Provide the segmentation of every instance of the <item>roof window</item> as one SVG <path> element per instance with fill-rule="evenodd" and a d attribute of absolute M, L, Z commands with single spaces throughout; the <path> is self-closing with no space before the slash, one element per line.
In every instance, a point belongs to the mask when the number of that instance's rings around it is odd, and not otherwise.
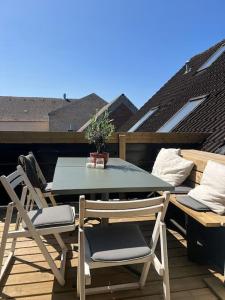
<path fill-rule="evenodd" d="M 156 132 L 169 132 L 171 131 L 182 121 L 195 109 L 205 100 L 207 96 L 202 96 L 200 97 L 191 99 L 176 113 Z"/>
<path fill-rule="evenodd" d="M 218 49 L 218 50 L 212 54 L 206 62 L 197 70 L 198 72 L 203 70 L 207 68 L 213 64 L 213 62 L 214 62 L 224 53 L 225 49 L 225 44 L 224 44 L 219 48 Z"/>
<path fill-rule="evenodd" d="M 157 107 L 150 109 L 142 118 L 138 120 L 138 122 L 133 125 L 128 131 L 129 132 L 135 132 L 149 117 L 159 108 Z"/>

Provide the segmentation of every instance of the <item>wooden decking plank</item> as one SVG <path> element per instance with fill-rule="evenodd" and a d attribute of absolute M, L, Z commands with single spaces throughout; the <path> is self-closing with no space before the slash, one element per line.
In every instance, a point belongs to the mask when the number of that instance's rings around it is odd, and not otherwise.
<path fill-rule="evenodd" d="M 8 275 L 6 280 L 0 286 L 8 286 L 20 284 L 32 283 L 46 281 L 54 281 L 54 277 L 50 271 L 41 272 L 38 268 L 36 272 L 24 272 L 13 274 Z M 210 275 L 207 269 L 203 267 L 199 268 L 196 266 L 185 266 L 183 267 L 170 267 L 170 278 L 172 279 L 183 278 L 191 276 L 192 277 L 201 275 L 204 277 Z M 136 280 L 136 276 L 131 273 L 124 268 L 119 271 L 120 274 L 123 274 L 124 278 L 126 275 L 130 278 Z M 148 281 L 161 280 L 157 273 L 151 271 L 148 277 Z M 71 268 L 67 272 L 67 278 L 75 278 L 76 268 Z M 111 271 L 116 268 L 111 268 L 109 273 L 111 280 L 115 276 L 117 281 L 118 277 L 118 271 Z M 101 277 L 99 274 L 103 274 L 103 276 L 107 276 L 107 269 L 101 269 L 97 274 L 96 278 Z"/>
<path fill-rule="evenodd" d="M 39 249 L 31 239 L 23 239 L 18 244 L 17 255 L 15 263 L 9 270 L 7 279 L 3 281 L 2 290 L 3 299 L 9 297 L 20 300 L 53 300 L 79 300 L 76 296 L 76 280 L 77 252 L 70 250 L 68 253 L 66 277 L 66 283 L 65 287 L 60 287 L 51 272 Z M 186 254 L 185 241 L 181 235 L 174 231 L 169 230 L 168 235 L 168 246 L 170 272 L 171 294 L 172 299 L 180 299 L 185 300 L 191 298 L 201 300 L 213 300 L 217 298 L 207 286 L 203 279 L 209 276 L 213 279 L 213 276 L 206 266 L 199 266 L 188 260 Z M 155 300 L 162 299 L 162 280 L 152 268 L 148 278 L 146 287 L 142 290 L 138 290 L 126 291 L 109 294 L 90 296 L 86 300 L 144 300 L 150 299 Z M 137 279 L 135 275 L 123 267 L 111 268 L 93 270 L 93 284 L 96 285 L 119 283 L 124 282 L 130 282 Z M 59 254 L 56 250 L 54 238 L 47 240 L 47 246 L 58 267 L 60 265 Z M 146 237 L 149 237 L 152 227 L 143 222 L 141 227 Z M 62 235 L 67 244 L 76 242 L 76 237 L 73 235 Z"/>
<path fill-rule="evenodd" d="M 225 289 L 224 285 L 218 278 L 212 277 L 207 277 L 209 278 L 205 278 L 204 280 L 206 284 L 210 289 L 218 298 L 218 299 L 223 300 L 225 299 Z"/>
<path fill-rule="evenodd" d="M 15 298 L 21 296 L 25 297 L 38 295 L 40 292 L 46 294 L 50 293 L 54 290 L 55 293 L 69 291 L 76 291 L 68 281 L 64 287 L 59 286 L 56 281 L 47 281 L 45 282 L 41 282 L 12 285 L 10 286 L 5 286 L 2 291 L 3 294 L 8 295 L 8 297 Z M 196 289 L 204 288 L 206 286 L 202 279 L 202 276 L 196 276 L 194 277 L 190 277 L 175 279 L 170 280 L 172 292 L 185 291 Z M 123 291 L 113 293 L 117 299 L 133 296 L 137 297 L 147 295 L 153 295 L 162 293 L 162 284 L 161 280 L 157 280 L 146 284 L 146 287 L 142 290 Z M 104 280 L 106 278 L 99 278 L 99 275 L 95 283 L 98 284 L 107 284 L 109 279 L 111 284 L 121 282 L 131 282 L 131 280 L 125 281 L 127 277 L 123 274 L 117 274 L 117 278 L 111 278 Z M 130 280 L 130 275 L 128 277 Z"/>
<path fill-rule="evenodd" d="M 217 298 L 218 297 L 214 296 L 208 288 L 204 288 L 202 289 L 186 291 L 171 293 L 171 298 L 174 300 L 182 299 L 183 300 L 191 300 L 189 299 L 197 300 L 195 299 L 202 300 L 216 300 Z M 53 300 L 51 299 L 58 300 L 77 300 L 76 294 L 73 292 L 69 292 L 65 293 L 56 293 L 53 297 L 51 293 L 47 294 L 29 297 L 22 297 L 18 299 L 22 300 Z M 123 298 L 116 297 L 112 294 L 104 294 L 102 295 L 97 295 L 87 296 L 87 300 L 118 300 Z M 152 295 L 150 299 L 149 296 L 133 297 L 125 298 L 128 300 L 135 300 L 133 299 L 140 300 L 162 300 L 162 295 Z"/>

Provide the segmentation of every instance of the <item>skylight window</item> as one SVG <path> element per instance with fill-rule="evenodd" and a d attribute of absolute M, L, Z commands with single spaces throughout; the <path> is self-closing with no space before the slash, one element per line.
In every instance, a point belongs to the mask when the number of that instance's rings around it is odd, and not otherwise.
<path fill-rule="evenodd" d="M 190 100 L 172 117 L 156 132 L 169 132 L 171 131 L 182 121 L 196 108 L 206 99 L 206 96 L 202 96 L 202 97 L 195 98 Z"/>
<path fill-rule="evenodd" d="M 143 116 L 143 117 L 128 130 L 128 132 L 134 132 L 149 118 L 158 108 L 156 107 L 151 109 Z"/>
<path fill-rule="evenodd" d="M 198 70 L 198 72 L 203 70 L 209 67 L 212 63 L 216 61 L 219 57 L 220 56 L 224 53 L 225 49 L 225 44 L 224 44 L 212 55 L 211 56 Z"/>

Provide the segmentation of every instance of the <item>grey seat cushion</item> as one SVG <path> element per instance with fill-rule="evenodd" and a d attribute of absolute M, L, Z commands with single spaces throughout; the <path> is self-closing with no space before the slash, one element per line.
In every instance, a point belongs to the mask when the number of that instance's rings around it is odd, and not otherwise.
<path fill-rule="evenodd" d="M 28 215 L 32 222 L 35 227 L 39 228 L 43 227 L 60 226 L 65 225 L 74 224 L 75 220 L 75 215 L 73 210 L 71 206 L 67 205 L 62 205 L 60 206 L 49 207 L 45 208 L 36 210 L 32 210 L 28 212 Z M 23 221 L 23 226 L 26 230 L 27 227 L 25 223 Z"/>
<path fill-rule="evenodd" d="M 193 198 L 189 196 L 177 196 L 176 199 L 178 202 L 184 205 L 185 205 L 185 206 L 197 211 L 204 212 L 210 211 L 210 208 L 207 206 L 198 201 Z"/>
<path fill-rule="evenodd" d="M 176 194 L 188 194 L 188 193 L 192 188 L 186 185 L 181 185 L 176 187 L 175 187 L 174 191 L 171 193 Z"/>
<path fill-rule="evenodd" d="M 121 261 L 133 259 L 146 256 L 150 254 L 151 250 L 147 244 L 143 236 L 141 231 L 137 225 L 129 224 L 114 224 L 104 227 L 100 226 L 91 228 L 85 228 L 86 238 L 89 245 L 92 260 L 97 261 L 103 261 L 107 262 L 112 261 Z"/>

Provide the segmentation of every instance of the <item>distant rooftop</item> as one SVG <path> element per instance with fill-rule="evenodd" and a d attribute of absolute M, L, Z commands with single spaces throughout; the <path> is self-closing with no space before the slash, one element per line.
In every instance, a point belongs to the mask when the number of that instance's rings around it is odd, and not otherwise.
<path fill-rule="evenodd" d="M 26 97 L 4 96 L 0 96 L 0 121 L 48 121 L 48 113 L 51 111 L 69 104 L 66 100 L 58 98 L 31 97 Z"/>
<path fill-rule="evenodd" d="M 113 115 L 114 124 L 115 122 L 116 129 L 122 126 L 126 120 L 127 120 L 136 113 L 138 109 L 137 108 L 129 99 L 125 94 L 121 94 L 121 95 L 111 102 L 102 107 L 97 113 L 97 116 L 99 116 L 105 112 L 107 110 L 108 110 L 112 118 Z M 91 121 L 90 119 L 77 131 L 79 132 L 83 132 L 89 125 Z"/>
<path fill-rule="evenodd" d="M 58 108 L 54 110 L 49 113 L 49 130 L 52 131 L 69 131 L 67 130 L 77 131 L 83 124 L 87 122 L 96 111 L 107 105 L 106 101 L 94 93 L 86 96 L 75 101 L 74 100 L 69 103 L 69 105 L 65 105 Z"/>

